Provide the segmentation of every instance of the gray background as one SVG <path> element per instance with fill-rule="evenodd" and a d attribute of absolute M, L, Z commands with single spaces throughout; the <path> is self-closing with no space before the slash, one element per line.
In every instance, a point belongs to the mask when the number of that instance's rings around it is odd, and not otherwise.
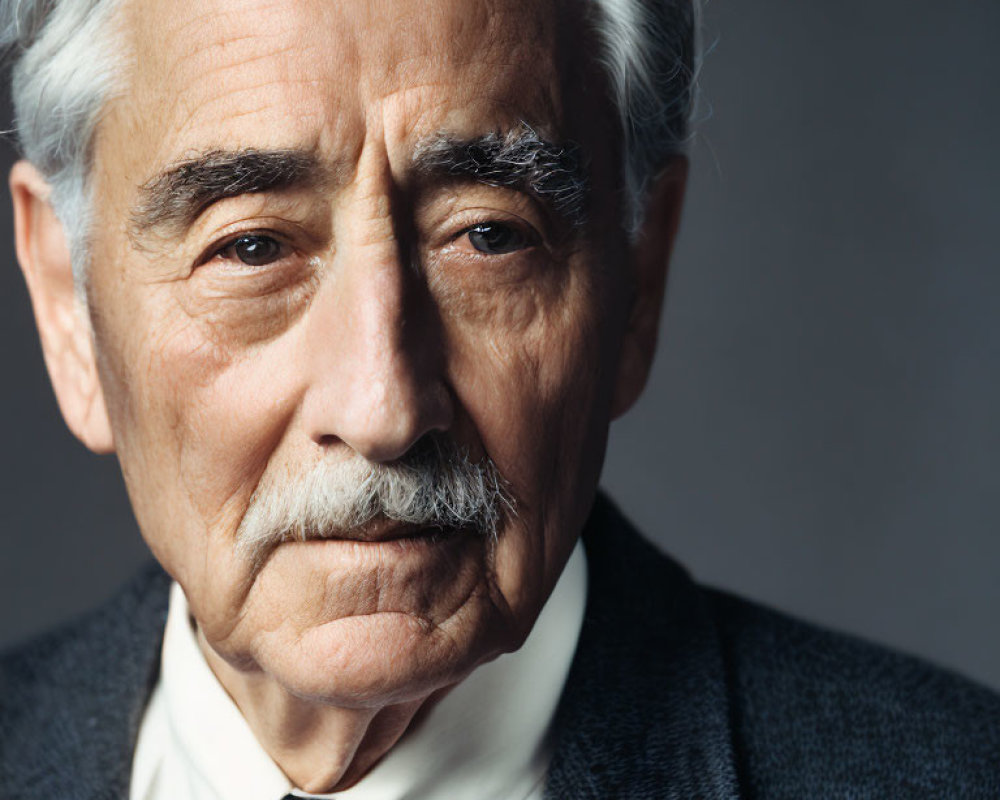
<path fill-rule="evenodd" d="M 707 7 L 700 132 L 694 141 L 691 190 L 671 278 L 658 362 L 647 393 L 633 413 L 615 425 L 604 481 L 635 521 L 701 578 L 805 617 L 917 652 L 1000 688 L 1000 638 L 997 634 L 1000 496 L 1000 330 L 995 313 L 1000 285 L 995 231 L 1000 221 L 1000 109 L 998 103 L 1000 4 L 993 2 L 715 0 Z M 145 556 L 113 459 L 92 457 L 65 430 L 50 392 L 5 218 L 1 221 L 5 267 L 0 271 L 4 438 L 0 465 L 5 521 L 0 543 L 0 645 L 72 615 L 108 595 Z"/>

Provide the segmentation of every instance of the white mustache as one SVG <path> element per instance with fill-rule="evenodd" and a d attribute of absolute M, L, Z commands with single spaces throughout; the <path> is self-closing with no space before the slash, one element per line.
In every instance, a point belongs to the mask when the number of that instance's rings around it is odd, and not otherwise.
<path fill-rule="evenodd" d="M 390 464 L 375 464 L 359 456 L 340 462 L 320 462 L 303 474 L 285 476 L 260 483 L 254 493 L 236 535 L 236 552 L 256 563 L 270 547 L 284 541 L 334 537 L 382 518 L 410 524 L 447 529 L 469 529 L 482 535 L 495 536 L 504 509 L 513 513 L 515 507 L 495 463 L 487 457 L 477 463 L 470 460 L 468 453 L 449 438 L 428 436 L 418 442 L 403 458 Z"/>

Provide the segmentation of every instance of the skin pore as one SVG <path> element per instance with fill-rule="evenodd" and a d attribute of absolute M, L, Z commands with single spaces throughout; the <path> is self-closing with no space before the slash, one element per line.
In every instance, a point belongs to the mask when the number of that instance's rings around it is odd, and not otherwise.
<path fill-rule="evenodd" d="M 207 661 L 269 754 L 297 786 L 311 792 L 340 791 L 359 780 L 404 733 L 415 714 L 480 664 L 521 646 L 563 568 L 593 501 L 610 419 L 628 408 L 642 390 L 652 353 L 665 270 L 683 191 L 683 168 L 661 181 L 651 197 L 656 221 L 634 250 L 619 229 L 617 143 L 598 68 L 578 60 L 584 31 L 577 4 L 531 0 L 262 1 L 258 0 L 125 0 L 117 21 L 129 57 L 124 88 L 105 109 L 94 144 L 92 265 L 87 288 L 93 349 L 88 328 L 66 321 L 68 257 L 39 176 L 23 163 L 12 174 L 19 245 L 57 396 L 71 429 L 93 449 L 116 451 L 143 536 L 160 562 L 185 590 Z M 239 555 L 233 539 L 257 485 L 276 476 L 354 457 L 391 465 L 428 434 L 450 436 L 475 458 L 493 459 L 516 505 L 495 535 L 359 542 L 360 534 L 276 545 L 257 564 Z M 577 224 L 528 187 L 421 167 L 428 142 L 469 142 L 527 130 L 557 148 L 579 147 L 588 187 L 585 225 Z M 148 217 L 150 188 L 177 166 L 249 153 L 294 153 L 306 167 L 270 184 L 214 195 L 168 225 Z"/>

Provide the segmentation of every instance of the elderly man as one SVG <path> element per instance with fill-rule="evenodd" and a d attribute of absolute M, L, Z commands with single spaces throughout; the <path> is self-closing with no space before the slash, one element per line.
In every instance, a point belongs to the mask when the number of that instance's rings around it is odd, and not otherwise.
<path fill-rule="evenodd" d="M 267 800 L 309 793 L 351 798 L 994 796 L 1000 791 L 1000 701 L 984 690 L 904 658 L 822 632 L 693 584 L 681 569 L 647 546 L 596 490 L 610 420 L 635 403 L 650 367 L 669 253 L 678 222 L 686 174 L 681 148 L 692 86 L 694 13 L 687 0 L 429 0 L 374 3 L 367 0 L 27 0 L 5 6 L 17 53 L 13 92 L 24 159 L 11 172 L 17 244 L 53 385 L 68 427 L 92 451 L 117 453 L 139 526 L 157 561 L 103 610 L 6 656 L 0 664 L 0 796 L 7 798 L 233 798 Z"/>

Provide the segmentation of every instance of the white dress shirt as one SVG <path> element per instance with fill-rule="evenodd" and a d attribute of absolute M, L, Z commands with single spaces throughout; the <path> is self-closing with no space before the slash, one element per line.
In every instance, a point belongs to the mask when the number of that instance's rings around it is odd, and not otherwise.
<path fill-rule="evenodd" d="M 406 736 L 353 788 L 330 795 L 309 795 L 298 791 L 258 742 L 244 717 L 212 672 L 200 650 L 181 586 L 172 584 L 161 658 L 161 674 L 142 719 L 132 769 L 130 800 L 280 800 L 291 792 L 305 797 L 333 797 L 343 800 L 454 800 L 459 797 L 480 800 L 541 800 L 550 754 L 549 727 L 573 657 L 583 619 L 586 595 L 586 564 L 582 544 L 578 544 L 522 649 L 481 666 L 432 708 L 419 728 Z"/>

